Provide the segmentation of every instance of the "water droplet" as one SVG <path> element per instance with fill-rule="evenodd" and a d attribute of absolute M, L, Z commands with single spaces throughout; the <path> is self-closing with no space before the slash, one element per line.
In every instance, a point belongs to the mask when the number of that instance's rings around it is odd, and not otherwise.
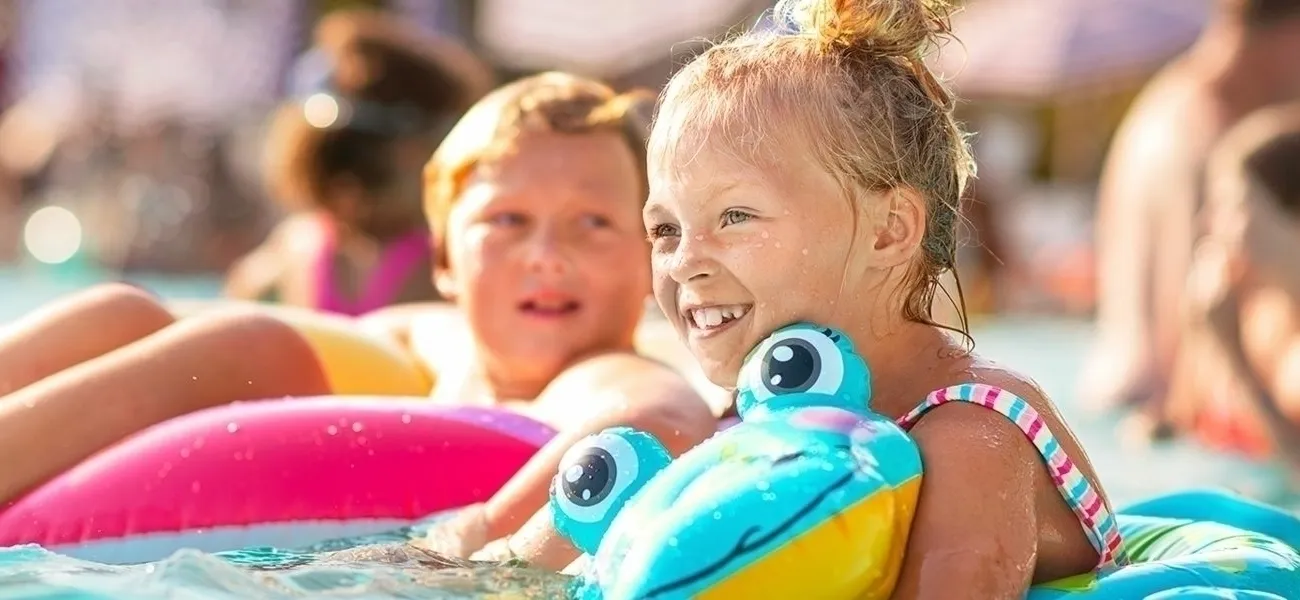
<path fill-rule="evenodd" d="M 228 433 L 235 433 L 239 431 L 239 426 L 236 422 L 231 422 L 227 424 L 226 429 Z"/>
<path fill-rule="evenodd" d="M 332 436 L 337 434 L 339 430 L 337 426 L 333 425 L 329 425 L 326 429 L 327 433 Z"/>
<path fill-rule="evenodd" d="M 679 542 L 677 537 L 673 536 L 668 539 L 666 543 L 670 547 L 677 547 Z"/>
<path fill-rule="evenodd" d="M 24 400 L 23 404 L 25 408 L 34 408 L 35 404 L 35 400 Z"/>
<path fill-rule="evenodd" d="M 721 520 L 722 518 L 722 514 L 720 511 L 717 511 L 713 512 L 712 517 L 715 520 Z"/>
<path fill-rule="evenodd" d="M 781 242 L 777 241 L 778 242 L 774 242 L 774 246 L 777 248 L 782 248 L 782 246 Z"/>
<path fill-rule="evenodd" d="M 243 460 L 244 456 L 242 452 L 237 452 L 233 454 L 233 459 L 238 462 Z"/>
<path fill-rule="evenodd" d="M 801 251 L 803 255 L 807 255 L 809 254 L 809 250 L 806 248 L 805 248 Z"/>
<path fill-rule="evenodd" d="M 765 231 L 760 232 L 760 237 L 764 239 L 768 239 L 770 236 L 769 232 Z"/>
<path fill-rule="evenodd" d="M 401 417 L 401 421 L 403 424 L 407 424 L 411 423 L 411 415 L 409 414 L 403 414 Z"/>
<path fill-rule="evenodd" d="M 759 491 L 765 491 L 769 490 L 771 486 L 769 482 L 765 480 L 761 480 L 755 483 L 755 488 Z"/>
<path fill-rule="evenodd" d="M 194 381 L 197 381 L 197 376 L 193 376 L 190 378 Z"/>
<path fill-rule="evenodd" d="M 147 574 L 151 574 L 155 572 L 156 568 L 157 567 L 153 564 L 147 564 L 146 566 L 145 564 L 144 572 Z"/>
<path fill-rule="evenodd" d="M 693 238 L 698 241 L 702 241 L 704 240 L 704 236 L 702 234 L 698 234 Z"/>
<path fill-rule="evenodd" d="M 191 455 L 191 450 L 188 448 L 182 448 L 180 451 L 180 456 L 183 458 L 187 458 Z"/>
<path fill-rule="evenodd" d="M 193 447 L 194 449 L 198 449 L 202 448 L 205 444 L 205 438 L 199 437 L 194 440 Z"/>
<path fill-rule="evenodd" d="M 352 424 L 351 428 L 353 432 L 360 432 L 364 429 L 364 425 L 360 422 L 357 422 Z"/>
<path fill-rule="evenodd" d="M 190 486 L 191 492 L 196 494 L 201 492 L 201 483 L 197 481 L 193 481 Z"/>

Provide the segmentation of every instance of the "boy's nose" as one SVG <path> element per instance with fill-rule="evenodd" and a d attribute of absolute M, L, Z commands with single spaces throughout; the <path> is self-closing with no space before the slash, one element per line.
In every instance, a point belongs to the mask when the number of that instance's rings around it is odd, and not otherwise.
<path fill-rule="evenodd" d="M 530 242 L 527 252 L 527 267 L 530 272 L 541 275 L 561 275 L 567 272 L 570 267 L 569 258 L 554 234 L 540 230 Z"/>

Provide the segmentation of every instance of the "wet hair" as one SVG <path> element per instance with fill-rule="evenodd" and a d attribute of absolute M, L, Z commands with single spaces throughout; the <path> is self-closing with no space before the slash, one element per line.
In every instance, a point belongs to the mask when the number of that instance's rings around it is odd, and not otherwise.
<path fill-rule="evenodd" d="M 459 44 L 424 33 L 386 13 L 368 10 L 344 10 L 328 14 L 316 27 L 314 47 L 299 62 L 290 98 L 274 116 L 269 144 L 269 183 L 277 197 L 293 205 L 321 206 L 333 181 L 348 176 L 369 192 L 383 190 L 404 175 L 391 157 L 398 141 L 425 138 L 432 147 L 454 121 L 494 84 L 490 69 Z"/>
<path fill-rule="evenodd" d="M 446 240 L 448 220 L 466 182 L 479 167 L 511 152 L 522 137 L 531 133 L 548 132 L 577 135 L 599 132 L 616 132 L 626 143 L 638 167 L 642 199 L 647 195 L 646 144 L 654 96 L 642 89 L 620 94 L 606 85 L 594 80 L 558 72 L 549 72 L 515 81 L 489 94 L 470 110 L 447 136 L 424 169 L 425 209 L 435 240 Z M 446 266 L 445 244 L 435 243 L 435 265 Z"/>
<path fill-rule="evenodd" d="M 1288 214 L 1300 217 L 1300 102 L 1260 109 L 1246 118 L 1226 135 L 1212 160 L 1220 171 L 1225 168 L 1231 169 L 1268 194 Z"/>
<path fill-rule="evenodd" d="M 964 131 L 954 118 L 954 98 L 923 62 L 926 54 L 949 29 L 950 3 L 936 0 L 781 0 L 772 11 L 775 29 L 751 31 L 705 50 L 671 79 L 663 94 L 650 144 L 651 154 L 673 153 L 692 133 L 707 132 L 709 143 L 745 158 L 770 161 L 771 140 L 802 142 L 821 167 L 835 177 L 849 198 L 903 187 L 923 196 L 928 217 L 919 255 L 909 267 L 902 306 L 906 319 L 941 327 L 931 314 L 940 276 L 955 268 L 960 198 L 975 169 Z M 955 301 L 961 317 L 960 332 L 969 340 L 964 298 L 958 279 Z"/>

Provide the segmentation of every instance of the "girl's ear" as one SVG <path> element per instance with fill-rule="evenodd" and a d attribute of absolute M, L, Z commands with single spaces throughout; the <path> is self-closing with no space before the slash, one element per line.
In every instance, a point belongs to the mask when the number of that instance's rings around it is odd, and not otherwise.
<path fill-rule="evenodd" d="M 888 191 L 878 200 L 885 203 L 884 209 L 877 212 L 878 222 L 873 223 L 874 233 L 873 251 L 875 266 L 879 268 L 889 268 L 908 263 L 921 245 L 926 229 L 926 209 L 924 197 L 916 190 L 905 187 L 899 187 Z"/>

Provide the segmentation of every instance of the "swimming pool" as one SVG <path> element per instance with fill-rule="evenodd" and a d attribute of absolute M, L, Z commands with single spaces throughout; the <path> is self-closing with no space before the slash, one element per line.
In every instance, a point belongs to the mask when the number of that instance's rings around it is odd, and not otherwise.
<path fill-rule="evenodd" d="M 463 568 L 431 571 L 420 557 L 400 552 L 366 552 L 348 557 L 258 549 L 220 556 L 185 551 L 159 564 L 127 567 L 97 565 L 53 555 L 36 548 L 0 550 L 0 598 L 217 598 L 292 598 L 330 596 L 354 598 L 481 598 L 506 590 L 537 598 L 553 598 L 563 586 L 563 578 L 523 569 Z M 1063 413 L 1080 436 L 1115 502 L 1121 504 L 1158 493 L 1195 486 L 1223 485 L 1272 503 L 1300 510 L 1300 496 L 1286 488 L 1279 466 L 1254 463 L 1177 442 L 1149 448 L 1125 448 L 1114 435 L 1115 417 L 1089 415 L 1074 392 L 1074 376 L 1091 334 L 1090 323 L 1050 319 L 1000 319 L 976 327 L 977 348 L 983 355 L 1035 376 L 1046 392 L 1059 402 Z M 101 276 L 52 276 L 35 272 L 0 270 L 0 322 L 7 321 L 52 298 L 105 278 Z M 216 281 L 203 278 L 131 277 L 167 298 L 213 297 L 220 288 Z M 401 532 L 387 538 L 341 541 L 337 547 L 402 539 Z"/>

